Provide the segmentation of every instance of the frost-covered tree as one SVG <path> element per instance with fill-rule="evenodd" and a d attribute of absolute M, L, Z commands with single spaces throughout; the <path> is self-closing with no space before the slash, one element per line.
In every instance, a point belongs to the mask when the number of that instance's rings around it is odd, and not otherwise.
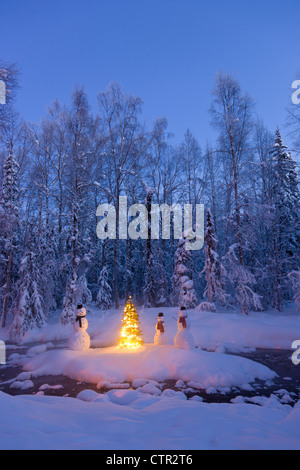
<path fill-rule="evenodd" d="M 289 294 L 287 279 L 287 275 L 291 270 L 295 269 L 299 266 L 300 254 L 300 203 L 299 180 L 296 164 L 287 148 L 283 143 L 279 129 L 276 130 L 275 144 L 270 152 L 272 161 L 272 191 L 273 221 L 272 226 L 274 278 L 276 294 L 276 308 L 281 311 L 282 303 L 282 297 L 288 298 Z"/>
<path fill-rule="evenodd" d="M 60 318 L 60 324 L 66 324 L 72 322 L 74 319 L 74 315 L 78 304 L 87 304 L 92 300 L 92 296 L 87 284 L 86 276 L 83 274 L 77 278 L 76 272 L 70 283 L 67 284 L 66 288 L 66 292 L 64 297 L 63 304 L 62 312 Z"/>
<path fill-rule="evenodd" d="M 19 87 L 19 72 L 18 68 L 16 64 L 11 64 L 4 62 L 0 57 L 0 76 L 1 84 L 4 83 L 4 90 L 1 86 L 1 98 L 5 98 L 5 106 L 0 102 L 0 138 L 6 134 L 12 123 L 12 117 L 15 113 L 15 101 L 17 88 Z"/>
<path fill-rule="evenodd" d="M 243 183 L 242 179 L 243 171 L 247 157 L 247 151 L 249 136 L 252 129 L 252 117 L 253 101 L 247 94 L 243 94 L 239 84 L 230 74 L 218 73 L 213 91 L 214 100 L 211 107 L 212 123 L 215 128 L 219 130 L 219 151 L 222 156 L 225 171 L 226 175 L 223 175 L 223 181 L 226 177 L 226 186 L 227 196 L 226 207 L 228 216 L 227 223 L 230 221 L 231 228 L 238 251 L 238 256 L 242 266 L 244 262 L 243 237 L 241 226 L 241 190 Z"/>
<path fill-rule="evenodd" d="M 105 310 L 109 309 L 112 305 L 112 290 L 111 286 L 108 281 L 109 273 L 107 268 L 105 264 L 101 271 L 98 284 L 99 284 L 99 288 L 97 296 L 97 305 L 101 310 Z"/>
<path fill-rule="evenodd" d="M 225 270 L 219 258 L 217 251 L 217 244 L 218 242 L 216 237 L 212 218 L 210 210 L 207 208 L 206 221 L 206 230 L 204 238 L 205 246 L 204 250 L 205 260 L 205 265 L 201 274 L 205 272 L 206 286 L 203 296 L 207 298 L 207 301 L 212 303 L 216 302 L 222 305 L 226 304 L 227 295 L 224 289 L 224 282 Z"/>
<path fill-rule="evenodd" d="M 16 161 L 12 147 L 3 166 L 3 176 L 0 200 L 0 220 L 1 224 L 0 245 L 1 286 L 3 290 L 3 298 L 2 315 L 1 324 L 3 328 L 6 324 L 6 319 L 8 307 L 8 302 L 11 291 L 11 281 L 14 270 L 16 270 L 19 217 L 20 210 L 19 203 L 19 194 L 18 179 L 19 165 Z"/>
<path fill-rule="evenodd" d="M 190 277 L 191 254 L 189 250 L 187 250 L 186 245 L 187 240 L 183 238 L 178 241 L 178 245 L 177 249 L 175 253 L 174 266 L 174 272 L 172 278 L 172 284 L 173 288 L 172 297 L 172 301 L 173 305 L 177 305 L 184 306 L 188 309 L 194 308 L 197 304 L 197 298 L 194 290 L 193 281 Z"/>
<path fill-rule="evenodd" d="M 37 254 L 32 251 L 27 250 L 21 260 L 19 272 L 19 279 L 17 285 L 17 295 L 11 309 L 13 316 L 13 321 L 10 327 L 9 332 L 11 340 L 16 342 L 20 342 L 26 333 L 27 331 L 42 327 L 46 321 L 46 317 L 44 311 L 44 305 L 42 292 L 46 281 L 38 267 L 38 259 Z"/>
<path fill-rule="evenodd" d="M 69 142 L 68 163 L 65 170 L 65 179 L 68 216 L 66 226 L 69 235 L 67 244 L 68 248 L 69 272 L 61 319 L 62 324 L 72 320 L 74 309 L 78 303 L 85 303 L 90 294 L 86 286 L 86 274 L 91 262 L 91 258 L 93 250 L 92 243 L 90 236 L 91 224 L 95 220 L 89 194 L 91 183 L 91 170 L 94 157 L 92 143 L 94 124 L 92 117 L 89 112 L 89 107 L 86 93 L 80 88 L 73 91 L 72 98 L 72 107 L 66 116 L 69 133 Z"/>
<path fill-rule="evenodd" d="M 230 246 L 228 251 L 222 260 L 226 270 L 228 282 L 233 290 L 233 296 L 235 301 L 240 307 L 242 314 L 248 315 L 249 310 L 261 310 L 261 303 L 260 296 L 254 292 L 250 286 L 255 285 L 256 281 L 254 275 L 250 272 L 248 268 L 241 264 L 240 261 L 235 252 L 237 247 L 235 244 Z"/>

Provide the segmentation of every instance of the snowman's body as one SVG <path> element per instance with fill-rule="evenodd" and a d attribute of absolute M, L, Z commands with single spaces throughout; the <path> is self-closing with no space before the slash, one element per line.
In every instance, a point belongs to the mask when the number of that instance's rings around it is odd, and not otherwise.
<path fill-rule="evenodd" d="M 169 340 L 167 335 L 165 331 L 164 323 L 164 319 L 162 317 L 158 317 L 156 325 L 156 333 L 154 339 L 154 344 L 159 345 L 165 345 L 169 343 Z"/>
<path fill-rule="evenodd" d="M 86 312 L 85 307 L 81 307 L 76 309 L 76 318 L 73 324 L 74 331 L 71 335 L 69 339 L 69 348 L 73 350 L 82 351 L 88 350 L 90 347 L 90 337 L 86 330 L 87 330 L 88 326 L 88 321 L 85 316 Z"/>
<path fill-rule="evenodd" d="M 185 349 L 194 349 L 194 340 L 189 330 L 190 328 L 190 322 L 187 315 L 186 311 L 180 311 L 179 313 L 179 317 L 177 321 L 177 325 L 178 331 L 174 339 L 174 344 L 176 348 Z"/>

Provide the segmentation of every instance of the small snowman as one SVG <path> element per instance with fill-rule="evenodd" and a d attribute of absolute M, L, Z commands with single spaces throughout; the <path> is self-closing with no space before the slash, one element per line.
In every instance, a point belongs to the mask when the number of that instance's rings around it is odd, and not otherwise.
<path fill-rule="evenodd" d="M 161 311 L 158 315 L 157 319 L 156 328 L 156 333 L 154 339 L 154 344 L 159 345 L 164 345 L 169 343 L 169 341 L 168 337 L 165 332 L 164 320 L 164 316 L 162 312 Z"/>
<path fill-rule="evenodd" d="M 177 321 L 177 325 L 178 331 L 174 339 L 174 344 L 176 348 L 185 349 L 194 349 L 194 340 L 189 330 L 190 328 L 190 323 L 185 307 L 181 307 L 179 312 L 178 313 L 179 317 Z"/>
<path fill-rule="evenodd" d="M 73 325 L 74 331 L 71 335 L 69 339 L 69 348 L 73 350 L 82 351 L 88 350 L 90 346 L 90 337 L 86 330 L 87 330 L 88 326 L 88 321 L 86 318 L 86 309 L 81 304 L 77 306 L 76 313 L 76 317 Z"/>

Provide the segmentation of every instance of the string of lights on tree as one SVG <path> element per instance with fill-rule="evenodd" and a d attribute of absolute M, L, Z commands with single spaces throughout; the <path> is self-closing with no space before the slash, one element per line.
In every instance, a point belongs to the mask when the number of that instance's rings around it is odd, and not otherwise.
<path fill-rule="evenodd" d="M 142 333 L 139 325 L 140 325 L 139 317 L 135 306 L 130 295 L 125 307 L 122 319 L 122 326 L 118 343 L 119 347 L 126 348 L 134 349 L 140 347 L 143 343 Z"/>

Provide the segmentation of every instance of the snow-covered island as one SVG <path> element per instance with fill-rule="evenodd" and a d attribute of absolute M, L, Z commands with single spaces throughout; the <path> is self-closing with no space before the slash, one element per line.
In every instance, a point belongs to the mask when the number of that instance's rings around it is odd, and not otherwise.
<path fill-rule="evenodd" d="M 91 339 L 91 348 L 84 351 L 70 350 L 67 342 L 73 326 L 61 326 L 55 317 L 47 327 L 31 332 L 21 345 L 9 345 L 7 351 L 7 366 L 21 366 L 23 371 L 10 380 L 11 394 L 18 388 L 19 394 L 15 396 L 0 392 L 1 419 L 0 430 L 2 448 L 158 449 L 222 449 L 299 448 L 300 386 L 298 396 L 279 390 L 267 397 L 261 388 L 263 383 L 271 384 L 276 378 L 276 373 L 267 366 L 239 355 L 242 351 L 252 351 L 256 348 L 275 349 L 289 349 L 295 337 L 295 331 L 300 331 L 300 316 L 293 306 L 282 315 L 271 312 L 243 316 L 238 313 L 188 311 L 196 348 L 189 350 L 176 348 L 173 341 L 177 331 L 175 308 L 164 308 L 165 326 L 170 341 L 168 345 L 154 345 L 156 317 L 159 309 L 140 308 L 140 323 L 145 343 L 137 350 L 126 350 L 116 346 L 121 325 L 122 309 L 103 312 L 94 307 L 88 308 L 89 332 Z M 85 387 L 75 396 L 62 396 L 63 388 L 60 381 L 63 376 L 85 383 Z M 232 390 L 240 390 L 236 397 L 227 403 L 206 402 L 197 392 L 201 391 L 209 396 L 214 393 L 230 394 Z M 34 387 L 35 380 L 57 375 L 58 383 L 51 386 L 45 383 L 36 391 Z M 256 390 L 256 395 L 248 398 L 242 394 L 250 390 Z M 172 381 L 173 387 L 166 386 Z M 28 432 L 23 431 L 25 425 Z"/>

